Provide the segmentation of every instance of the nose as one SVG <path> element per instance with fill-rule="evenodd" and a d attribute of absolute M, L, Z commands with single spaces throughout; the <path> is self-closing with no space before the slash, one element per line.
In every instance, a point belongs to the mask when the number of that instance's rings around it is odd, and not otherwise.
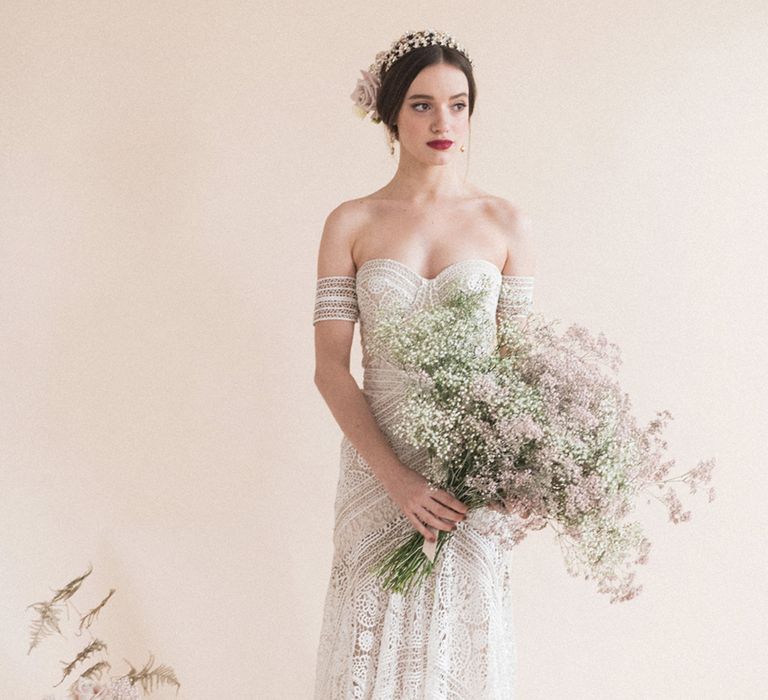
<path fill-rule="evenodd" d="M 436 109 L 434 112 L 435 115 L 432 127 L 434 133 L 441 133 L 445 131 L 447 127 L 447 119 L 445 113 L 442 109 Z"/>

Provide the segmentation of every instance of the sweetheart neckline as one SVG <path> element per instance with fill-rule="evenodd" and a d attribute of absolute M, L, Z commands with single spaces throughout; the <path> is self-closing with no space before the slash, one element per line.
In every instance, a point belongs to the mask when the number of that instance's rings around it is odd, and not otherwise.
<path fill-rule="evenodd" d="M 512 275 L 504 275 L 502 271 L 492 262 L 483 258 L 467 258 L 452 262 L 443 268 L 433 277 L 425 277 L 417 272 L 410 266 L 396 259 L 384 257 L 378 257 L 367 260 L 356 269 L 358 274 L 370 263 L 381 261 L 385 261 L 395 263 L 424 282 L 433 282 L 441 277 L 447 271 L 457 266 L 473 262 L 479 262 L 484 263 L 490 266 L 502 277 L 513 277 L 532 278 L 532 276 Z"/>

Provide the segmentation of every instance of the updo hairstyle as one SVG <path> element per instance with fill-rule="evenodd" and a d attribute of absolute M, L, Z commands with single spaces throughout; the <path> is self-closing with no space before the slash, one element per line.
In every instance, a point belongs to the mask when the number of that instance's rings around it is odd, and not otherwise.
<path fill-rule="evenodd" d="M 464 54 L 453 48 L 440 45 L 432 45 L 414 49 L 396 60 L 381 78 L 381 85 L 377 93 L 376 110 L 382 121 L 394 138 L 398 140 L 398 129 L 395 123 L 409 87 L 421 70 L 432 64 L 446 63 L 459 68 L 467 76 L 468 88 L 468 108 L 470 118 L 473 112 L 477 92 L 471 64 Z"/>

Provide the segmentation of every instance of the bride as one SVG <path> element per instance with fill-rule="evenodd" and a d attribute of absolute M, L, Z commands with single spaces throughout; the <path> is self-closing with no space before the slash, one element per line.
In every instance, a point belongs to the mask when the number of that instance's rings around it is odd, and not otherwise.
<path fill-rule="evenodd" d="M 503 515 L 486 508 L 469 511 L 452 493 L 431 487 L 423 473 L 426 455 L 399 441 L 390 431 L 402 385 L 402 372 L 368 350 L 365 342 L 383 305 L 394 297 L 412 309 L 439 303 L 448 284 L 470 285 L 479 278 L 489 278 L 498 293 L 495 316 L 523 314 L 532 304 L 535 260 L 526 218 L 518 207 L 469 183 L 460 172 L 469 153 L 470 119 L 477 101 L 473 65 L 468 52 L 447 33 L 427 30 L 403 35 L 364 72 L 352 96 L 359 110 L 385 127 L 393 155 L 398 144 L 398 168 L 390 181 L 372 194 L 341 203 L 327 216 L 319 245 L 314 315 L 316 367 L 314 381 L 343 433 L 335 509 L 334 553 L 316 662 L 315 700 L 341 700 L 346 698 L 471 700 L 512 698 L 516 654 L 513 635 L 510 575 L 511 557 L 486 531 L 484 524 Z M 414 529 L 434 543 L 437 530 L 456 530 L 442 551 L 426 584 L 409 594 L 385 592 L 369 570 L 404 532 Z M 349 369 L 355 322 L 360 321 L 364 376 L 361 390 Z"/>

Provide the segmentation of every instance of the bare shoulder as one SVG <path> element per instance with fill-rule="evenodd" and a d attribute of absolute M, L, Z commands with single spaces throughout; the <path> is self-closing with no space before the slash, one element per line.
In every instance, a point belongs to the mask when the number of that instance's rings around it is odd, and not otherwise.
<path fill-rule="evenodd" d="M 345 201 L 334 208 L 326 217 L 318 251 L 317 270 L 318 277 L 337 275 L 354 276 L 356 268 L 352 254 L 354 244 L 359 232 L 363 230 L 370 215 L 370 206 L 365 197 Z"/>
<path fill-rule="evenodd" d="M 485 199 L 485 214 L 493 221 L 505 243 L 507 247 L 507 257 L 502 274 L 509 275 L 535 276 L 535 256 L 531 217 L 522 209 L 503 197 L 488 195 Z"/>

